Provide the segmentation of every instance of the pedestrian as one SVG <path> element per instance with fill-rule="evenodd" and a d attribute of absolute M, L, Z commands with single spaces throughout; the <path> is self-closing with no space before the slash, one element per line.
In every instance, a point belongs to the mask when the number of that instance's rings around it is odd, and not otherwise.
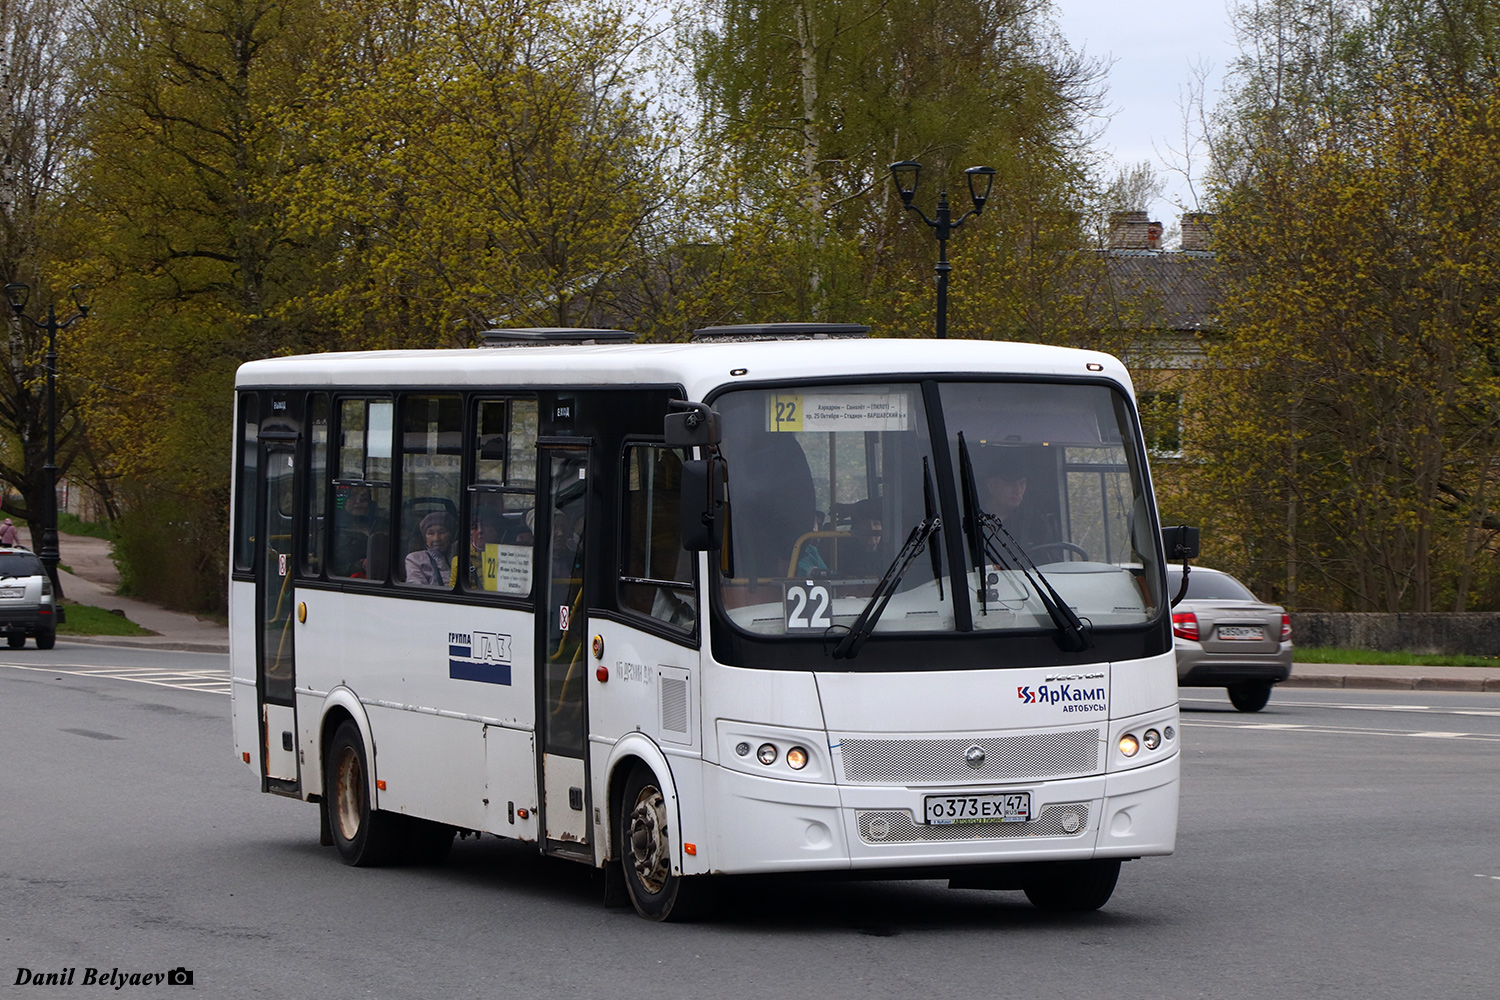
<path fill-rule="evenodd" d="M 0 545 L 13 546 L 17 544 L 18 536 L 18 531 L 11 519 L 7 517 L 0 524 Z"/>

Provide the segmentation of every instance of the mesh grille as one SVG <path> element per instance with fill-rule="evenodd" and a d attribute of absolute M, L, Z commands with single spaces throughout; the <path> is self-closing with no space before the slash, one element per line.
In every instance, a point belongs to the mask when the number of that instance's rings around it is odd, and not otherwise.
<path fill-rule="evenodd" d="M 1100 769 L 1100 729 L 1092 729 L 1053 733 L 984 738 L 973 740 L 946 739 L 930 740 L 841 739 L 845 779 L 851 782 L 914 783 L 964 783 L 983 780 L 1020 781 L 1090 773 Z M 984 752 L 984 761 L 978 769 L 968 765 L 964 755 L 974 746 Z"/>
<path fill-rule="evenodd" d="M 662 728 L 667 731 L 684 734 L 688 731 L 688 706 L 687 701 L 688 685 L 685 680 L 663 677 L 661 681 L 661 698 Z"/>
<path fill-rule="evenodd" d="M 929 825 L 916 823 L 908 810 L 861 811 L 856 814 L 860 839 L 869 844 L 924 842 L 947 842 L 1053 836 L 1080 836 L 1089 831 L 1089 808 L 1085 803 L 1072 804 L 1056 804 L 1044 808 L 1035 821 L 1028 823 L 1004 823 Z M 1064 817 L 1069 814 L 1077 816 L 1078 826 L 1070 833 L 1064 827 Z"/>

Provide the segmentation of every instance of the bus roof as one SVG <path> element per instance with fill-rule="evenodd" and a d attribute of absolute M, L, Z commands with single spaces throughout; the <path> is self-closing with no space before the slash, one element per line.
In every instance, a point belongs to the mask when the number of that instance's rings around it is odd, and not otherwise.
<path fill-rule="evenodd" d="M 336 386 L 448 387 L 653 384 L 683 386 L 689 399 L 703 399 L 718 388 L 733 384 L 848 377 L 906 375 L 916 377 L 985 374 L 1110 378 L 1132 392 L 1131 379 L 1119 360 L 1103 352 L 1022 343 L 964 340 L 894 339 L 814 339 L 727 343 L 635 344 L 351 352 L 293 356 L 248 362 L 237 371 L 236 387 L 278 386 Z"/>

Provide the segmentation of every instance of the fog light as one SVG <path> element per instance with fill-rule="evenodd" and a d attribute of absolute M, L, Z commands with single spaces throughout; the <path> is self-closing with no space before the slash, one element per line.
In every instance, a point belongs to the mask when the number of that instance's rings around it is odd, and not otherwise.
<path fill-rule="evenodd" d="M 740 741 L 735 747 L 735 752 L 738 756 L 743 757 L 748 756 L 751 748 L 748 742 Z"/>
<path fill-rule="evenodd" d="M 1148 751 L 1157 749 L 1161 741 L 1161 737 L 1157 730 L 1153 729 L 1149 729 L 1144 733 L 1143 742 Z"/>
<path fill-rule="evenodd" d="M 1165 727 L 1164 734 L 1166 740 L 1171 741 L 1175 736 L 1175 730 L 1171 725 Z"/>
<path fill-rule="evenodd" d="M 1133 734 L 1125 734 L 1120 737 L 1118 745 L 1119 752 L 1127 758 L 1135 756 L 1139 750 L 1139 742 Z"/>
<path fill-rule="evenodd" d="M 778 754 L 777 748 L 773 744 L 765 743 L 760 746 L 757 751 L 757 757 L 763 765 L 771 765 L 776 761 Z"/>
<path fill-rule="evenodd" d="M 800 770 L 804 768 L 808 762 L 808 755 L 806 750 L 799 746 L 795 746 L 787 751 L 786 760 L 789 767 L 794 770 Z"/>

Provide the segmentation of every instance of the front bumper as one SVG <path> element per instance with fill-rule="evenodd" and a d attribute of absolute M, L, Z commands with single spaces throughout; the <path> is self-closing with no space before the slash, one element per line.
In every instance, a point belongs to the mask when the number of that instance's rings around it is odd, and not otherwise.
<path fill-rule="evenodd" d="M 713 766 L 706 767 L 711 852 L 707 870 L 724 873 L 906 869 L 952 869 L 978 864 L 1160 855 L 1174 851 L 1177 824 L 1180 753 L 1152 764 L 1109 774 L 1008 786 L 1008 790 L 1030 790 L 1034 820 L 1028 823 L 931 826 L 922 823 L 924 797 L 956 788 L 818 784 L 771 779 Z M 972 791 L 996 791 L 994 785 Z"/>

